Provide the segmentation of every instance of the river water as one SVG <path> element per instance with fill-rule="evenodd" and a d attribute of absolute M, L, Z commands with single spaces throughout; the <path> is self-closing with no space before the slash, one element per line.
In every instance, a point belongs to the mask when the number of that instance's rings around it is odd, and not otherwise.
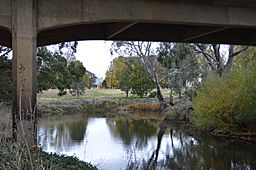
<path fill-rule="evenodd" d="M 116 118 L 88 118 L 68 116 L 63 117 L 49 118 L 40 120 L 38 128 L 38 142 L 44 151 L 78 157 L 81 160 L 91 163 L 101 169 L 113 170 L 126 169 L 196 169 L 214 169 L 218 170 L 239 169 L 251 170 L 256 169 L 256 144 L 252 144 L 219 138 L 200 133 L 185 127 L 178 127 L 170 124 L 166 125 L 159 120 L 151 119 L 144 119 L 139 117 L 127 118 L 122 117 Z"/>

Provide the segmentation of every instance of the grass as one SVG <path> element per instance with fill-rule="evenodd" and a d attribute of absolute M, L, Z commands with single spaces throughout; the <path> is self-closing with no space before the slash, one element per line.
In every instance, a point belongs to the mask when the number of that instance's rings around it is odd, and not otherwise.
<path fill-rule="evenodd" d="M 0 169 L 7 170 L 14 170 L 12 169 L 21 170 L 28 170 L 32 169 L 39 170 L 74 170 L 78 169 L 83 170 L 96 170 L 97 168 L 88 163 L 81 161 L 80 162 L 77 158 L 63 155 L 51 154 L 49 154 L 40 150 L 32 151 L 28 151 L 24 145 L 20 142 L 15 142 L 11 140 L 0 139 Z"/>
<path fill-rule="evenodd" d="M 86 93 L 78 98 L 81 99 L 126 99 L 125 96 L 125 92 L 124 92 L 119 89 L 86 89 L 85 92 Z M 58 91 L 57 89 L 52 89 L 50 90 L 44 91 L 40 94 L 38 94 L 38 99 L 41 100 L 64 100 L 77 99 L 77 97 L 73 96 L 68 93 L 67 95 L 63 96 L 59 96 L 57 95 Z M 163 89 L 163 91 L 162 91 L 165 98 L 169 97 L 169 89 Z M 130 94 L 129 95 L 128 99 L 137 99 L 140 97 Z M 138 100 L 144 100 L 145 98 L 145 97 L 141 99 Z"/>
<path fill-rule="evenodd" d="M 57 96 L 58 90 L 52 89 L 53 90 L 48 90 L 38 95 L 38 107 L 40 115 L 45 116 L 59 115 L 66 114 L 75 114 L 92 115 L 94 114 L 104 116 L 115 113 L 117 114 L 123 114 L 122 110 L 123 111 L 159 111 L 159 107 L 158 102 L 156 98 L 151 98 L 145 97 L 141 98 L 134 95 L 130 95 L 127 99 L 124 92 L 119 89 L 87 89 L 84 94 L 78 98 L 69 94 L 62 96 Z M 169 89 L 163 89 L 163 94 L 169 97 Z M 168 99 L 166 96 L 166 102 Z"/>

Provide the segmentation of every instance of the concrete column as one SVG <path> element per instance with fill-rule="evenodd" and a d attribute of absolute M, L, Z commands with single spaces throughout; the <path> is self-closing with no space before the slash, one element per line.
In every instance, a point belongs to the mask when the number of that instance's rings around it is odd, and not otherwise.
<path fill-rule="evenodd" d="M 13 62 L 12 69 L 14 90 L 13 91 L 13 104 L 12 108 L 13 120 L 13 137 L 19 140 L 23 140 L 30 146 L 36 144 L 36 37 L 37 33 L 36 12 L 36 0 L 12 0 L 12 40 L 13 58 Z"/>

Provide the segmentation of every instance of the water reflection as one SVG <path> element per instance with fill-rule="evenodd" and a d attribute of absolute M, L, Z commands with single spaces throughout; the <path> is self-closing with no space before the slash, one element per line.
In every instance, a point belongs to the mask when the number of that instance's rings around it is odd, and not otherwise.
<path fill-rule="evenodd" d="M 100 169 L 183 169 L 214 169 L 218 170 L 233 169 L 256 169 L 256 163 L 255 156 L 256 154 L 255 145 L 243 143 L 237 143 L 231 140 L 217 139 L 184 127 L 178 127 L 155 120 L 123 118 L 67 118 L 62 118 L 41 120 L 38 129 L 39 135 L 38 142 L 46 152 L 56 152 L 62 154 L 75 155 L 80 159 L 99 165 Z"/>
<path fill-rule="evenodd" d="M 70 147 L 83 143 L 85 135 L 87 124 L 87 119 L 72 118 L 72 121 L 70 121 L 70 117 L 63 118 L 65 119 L 60 118 L 51 120 L 52 119 L 46 119 L 40 122 L 40 125 L 38 129 L 38 140 L 39 144 L 41 144 L 43 148 L 47 149 L 50 148 L 54 148 L 54 150 L 61 152 L 62 150 L 66 150 L 66 151 L 70 150 Z"/>
<path fill-rule="evenodd" d="M 110 130 L 111 134 L 114 138 L 119 138 L 121 139 L 123 144 L 128 148 L 136 141 L 137 145 L 138 148 L 141 149 L 147 146 L 148 144 L 149 139 L 154 136 L 157 132 L 157 127 L 153 126 L 152 127 L 152 122 L 148 121 L 150 120 L 136 119 L 119 118 L 117 119 L 107 119 L 106 122 Z"/>

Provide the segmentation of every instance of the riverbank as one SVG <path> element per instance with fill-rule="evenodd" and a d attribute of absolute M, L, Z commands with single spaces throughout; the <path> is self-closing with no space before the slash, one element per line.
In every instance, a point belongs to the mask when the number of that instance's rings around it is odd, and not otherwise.
<path fill-rule="evenodd" d="M 192 120 L 193 109 L 191 101 L 185 100 L 176 100 L 174 106 L 166 108 L 166 109 L 163 113 L 158 110 L 159 106 L 156 99 L 146 98 L 111 99 L 101 99 L 82 99 L 60 100 L 40 100 L 38 106 L 40 115 L 45 116 L 71 115 L 70 114 L 78 115 L 100 117 L 108 117 L 125 116 L 129 116 L 133 114 L 139 114 L 145 116 L 154 117 L 154 116 L 163 118 L 165 117 L 170 122 L 183 125 L 185 124 L 191 126 L 195 128 Z M 237 128 L 230 129 L 212 129 L 205 132 L 215 136 L 227 138 L 234 140 L 241 140 L 253 143 L 256 142 L 256 131 L 252 129 L 235 129 Z"/>
<path fill-rule="evenodd" d="M 38 101 L 38 112 L 40 116 L 46 116 L 63 115 L 78 114 L 88 116 L 88 115 L 95 116 L 101 116 L 105 117 L 123 115 L 129 114 L 129 112 L 159 112 L 159 105 L 156 99 L 152 98 L 124 98 L 120 99 L 73 99 L 65 100 L 67 99 L 60 100 L 50 99 L 44 100 L 42 99 Z"/>
<path fill-rule="evenodd" d="M 175 101 L 175 105 L 166 109 L 165 112 L 166 116 L 165 121 L 181 125 L 186 125 L 198 130 L 212 135 L 213 136 L 225 138 L 235 140 L 239 140 L 248 142 L 252 143 L 256 143 L 256 129 L 242 128 L 235 127 L 231 128 L 232 127 L 221 128 L 223 129 L 217 128 L 205 130 L 198 129 L 195 125 L 193 121 L 193 114 L 194 112 L 192 102 L 185 98 L 183 98 L 183 99 Z"/>
<path fill-rule="evenodd" d="M 97 168 L 89 163 L 88 163 L 81 161 L 74 157 L 62 155 L 52 154 L 47 153 L 40 150 L 38 151 L 33 150 L 29 150 L 21 143 L 23 142 L 14 142 L 11 140 L 1 139 L 0 142 L 0 169 L 10 170 L 17 169 L 17 170 L 22 169 L 30 169 L 43 170 L 47 169 L 56 170 L 61 170 L 59 169 L 66 170 L 76 169 L 87 170 L 97 170 Z"/>

